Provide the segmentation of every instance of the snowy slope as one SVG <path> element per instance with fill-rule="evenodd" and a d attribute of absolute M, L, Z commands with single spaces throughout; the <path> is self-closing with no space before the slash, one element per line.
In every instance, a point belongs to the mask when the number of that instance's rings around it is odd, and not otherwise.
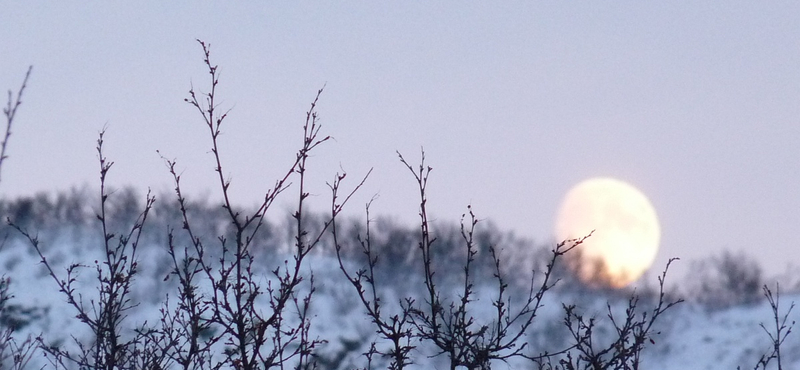
<path fill-rule="evenodd" d="M 765 299 L 760 305 L 737 307 L 711 312 L 696 304 L 684 303 L 667 312 L 659 326 L 660 335 L 654 337 L 655 343 L 645 350 L 644 369 L 736 369 L 738 365 L 745 369 L 753 369 L 760 355 L 771 349 L 770 339 L 759 324 L 763 322 L 769 329 L 773 316 Z M 312 324 L 315 334 L 329 341 L 321 350 L 323 357 L 347 367 L 363 366 L 361 355 L 374 337 L 374 330 L 366 317 L 352 287 L 347 284 L 333 258 L 316 256 L 309 263 L 314 271 L 317 291 L 313 304 L 315 318 Z M 12 277 L 11 291 L 16 295 L 15 303 L 50 307 L 48 319 L 27 328 L 17 335 L 44 332 L 47 337 L 64 339 L 70 334 L 80 337 L 86 334 L 85 328 L 74 318 L 75 312 L 67 305 L 28 246 L 14 242 L 0 253 L 0 264 L 5 275 Z M 626 301 L 618 298 L 580 297 L 555 292 L 548 297 L 529 339 L 532 346 L 551 344 L 555 345 L 566 339 L 562 326 L 563 312 L 561 303 L 576 303 L 586 315 L 606 319 L 606 300 L 611 299 L 613 310 L 624 310 Z M 147 249 L 141 258 L 143 271 L 138 280 L 141 305 L 132 315 L 130 323 L 157 322 L 157 307 L 164 292 L 163 271 L 157 269 L 164 256 L 156 249 Z M 92 262 L 94 255 L 67 238 L 60 238 L 49 245 L 52 263 L 62 266 L 75 262 Z M 800 368 L 800 335 L 791 333 L 783 346 L 785 368 Z M 430 348 L 420 347 L 417 353 L 420 368 L 443 367 L 441 358 L 427 358 L 434 353 Z M 382 291 L 387 313 L 402 295 L 393 290 Z M 781 296 L 782 311 L 788 309 L 791 301 L 800 301 L 800 296 Z M 476 316 L 490 308 L 487 300 L 477 303 Z M 83 276 L 91 280 L 94 271 L 86 269 Z M 511 368 L 527 368 L 526 364 L 512 363 Z M 793 311 L 788 320 L 794 321 L 797 313 Z M 496 368 L 505 368 L 504 364 L 496 364 Z"/>

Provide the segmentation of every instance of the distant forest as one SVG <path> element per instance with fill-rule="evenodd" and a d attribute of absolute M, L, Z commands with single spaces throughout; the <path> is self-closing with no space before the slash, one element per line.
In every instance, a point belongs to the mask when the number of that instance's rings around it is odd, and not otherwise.
<path fill-rule="evenodd" d="M 73 251 L 58 251 L 69 255 L 100 245 L 100 236 L 96 227 L 97 192 L 87 187 L 10 199 L 0 199 L 0 213 L 23 229 L 36 231 L 45 245 L 69 245 Z M 698 261 L 689 261 L 694 281 L 679 284 L 683 289 L 669 294 L 705 305 L 708 309 L 722 309 L 736 305 L 757 303 L 763 299 L 761 288 L 766 282 L 762 268 L 750 256 L 725 251 Z M 528 286 L 531 270 L 543 271 L 552 245 L 538 245 L 531 240 L 522 238 L 489 222 L 481 222 L 474 236 L 479 255 L 473 268 L 481 275 L 491 274 L 492 262 L 488 256 L 491 245 L 497 248 L 503 261 L 503 269 L 518 279 L 509 283 L 520 288 Z M 371 236 L 373 245 L 382 261 L 389 261 L 378 272 L 389 282 L 403 281 L 392 276 L 419 276 L 418 255 L 419 227 L 401 224 L 387 217 L 378 217 L 371 221 Z M 466 257 L 460 227 L 457 223 L 437 223 L 434 230 L 437 246 L 434 250 L 437 274 L 446 281 L 459 281 Z M 144 231 L 142 242 L 145 248 L 165 248 L 168 230 L 181 230 L 182 219 L 174 194 L 161 194 L 157 200 Z M 253 244 L 257 257 L 267 259 L 285 255 L 292 244 L 297 228 L 288 212 L 283 221 L 266 221 Z M 212 238 L 233 233 L 233 229 L 226 212 L 220 205 L 208 200 L 190 202 L 187 209 L 193 223 L 206 233 L 200 237 Z M 112 228 L 132 224 L 140 214 L 144 196 L 131 187 L 115 189 L 107 204 Z M 356 265 L 365 263 L 362 251 L 355 241 L 366 232 L 363 217 L 338 220 L 340 230 L 344 230 L 351 242 L 343 246 L 342 255 Z M 564 291 L 592 292 L 627 297 L 630 291 L 601 290 L 583 284 L 562 264 L 554 274 L 560 281 L 557 289 Z M 4 222 L 0 226 L 0 238 L 4 238 L 2 253 L 14 248 L 31 248 L 21 234 Z M 336 257 L 331 242 L 323 241 L 313 254 L 320 256 Z M 798 285 L 792 277 L 784 277 L 781 288 L 785 292 L 798 291 Z M 167 259 L 161 259 L 162 265 L 148 268 L 154 274 L 166 274 L 170 267 Z M 326 215 L 318 214 L 306 218 L 309 227 L 319 226 Z M 177 238 L 185 234 L 175 232 Z"/>

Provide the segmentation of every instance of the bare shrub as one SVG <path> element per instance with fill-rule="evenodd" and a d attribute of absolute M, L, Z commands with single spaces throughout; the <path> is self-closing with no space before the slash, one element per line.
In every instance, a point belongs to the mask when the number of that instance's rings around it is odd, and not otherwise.
<path fill-rule="evenodd" d="M 16 94 L 16 95 L 10 90 L 8 90 L 8 98 L 6 107 L 4 107 L 3 112 L 6 118 L 5 132 L 3 136 L 3 140 L 0 144 L 0 169 L 7 158 L 6 150 L 7 152 L 8 141 L 11 134 L 11 130 L 17 110 L 22 103 L 22 97 L 32 71 L 32 66 L 30 66 L 20 87 Z"/>
<path fill-rule="evenodd" d="M 441 244 L 431 229 L 428 216 L 426 191 L 431 168 L 425 165 L 424 151 L 418 168 L 410 165 L 398 152 L 400 160 L 415 178 L 420 198 L 420 220 L 417 240 L 419 264 L 422 268 L 423 297 L 408 297 L 400 300 L 392 313 L 385 314 L 385 305 L 378 293 L 376 271 L 385 268 L 378 265 L 379 255 L 372 247 L 368 204 L 366 234 L 363 238 L 359 235 L 358 240 L 367 261 L 366 267 L 353 272 L 349 272 L 341 256 L 342 244 L 335 223 L 332 230 L 342 272 L 355 289 L 367 314 L 380 336 L 388 345 L 373 343 L 366 355 L 366 368 L 371 368 L 374 354 L 389 358 L 388 369 L 402 369 L 415 362 L 410 353 L 420 344 L 428 344 L 437 349 L 435 355 L 446 355 L 450 368 L 489 369 L 493 362 L 520 358 L 537 361 L 555 355 L 551 353 L 537 353 L 530 349 L 524 339 L 541 306 L 545 293 L 557 283 L 551 279 L 556 264 L 562 256 L 582 243 L 583 239 L 562 242 L 555 247 L 538 283 L 531 279 L 527 295 L 513 305 L 504 275 L 494 245 L 487 248 L 492 268 L 489 273 L 495 279 L 493 291 L 496 295 L 491 299 L 492 315 L 486 317 L 476 316 L 475 305 L 478 300 L 475 283 L 481 270 L 475 268 L 479 250 L 475 239 L 478 220 L 470 206 L 462 218 L 460 233 L 463 255 L 460 287 L 456 298 L 448 300 L 449 290 L 442 288 L 442 275 L 436 268 L 435 260 L 445 254 L 451 257 L 453 252 L 447 249 L 450 243 Z"/>
<path fill-rule="evenodd" d="M 17 370 L 25 368 L 37 352 L 36 342 L 31 335 L 21 340 L 16 337 L 18 330 L 34 321 L 40 319 L 47 311 L 37 307 L 26 307 L 10 302 L 15 297 L 10 292 L 11 278 L 4 275 L 0 279 L 0 368 Z M 7 149 L 13 123 L 18 109 L 22 102 L 22 97 L 26 87 L 32 71 L 32 65 L 27 71 L 22 83 L 16 94 L 9 90 L 7 104 L 3 111 L 6 118 L 5 132 L 0 147 L 0 173 L 7 157 Z M 0 250 L 4 248 L 8 238 L 7 233 L 0 242 Z"/>
<path fill-rule="evenodd" d="M 93 335 L 90 342 L 85 342 L 73 336 L 76 350 L 70 351 L 40 337 L 39 344 L 49 356 L 52 366 L 66 368 L 74 364 L 81 368 L 134 369 L 139 365 L 150 365 L 138 363 L 142 356 L 140 348 L 142 337 L 126 335 L 124 323 L 130 310 L 134 308 L 137 304 L 131 300 L 133 283 L 138 271 L 137 249 L 148 214 L 155 200 L 148 192 L 143 209 L 131 227 L 125 231 L 112 231 L 109 224 L 110 216 L 107 212 L 109 194 L 106 190 L 106 180 L 113 163 L 103 155 L 104 131 L 101 131 L 96 145 L 100 164 L 100 206 L 96 216 L 102 236 L 102 259 L 94 261 L 92 266 L 76 263 L 71 264 L 66 271 L 66 276 L 60 276 L 45 255 L 38 237 L 32 235 L 14 223 L 10 224 L 27 238 L 43 264 L 70 306 L 75 310 L 77 319 L 88 327 Z M 79 287 L 78 276 L 81 270 L 88 268 L 95 270 L 96 283 L 96 294 L 92 298 Z"/>
<path fill-rule="evenodd" d="M 311 231 L 305 210 L 308 194 L 305 189 L 307 161 L 315 148 L 329 140 L 329 136 L 321 137 L 316 108 L 322 90 L 318 91 L 305 120 L 302 143 L 294 162 L 265 194 L 261 203 L 254 211 L 240 211 L 235 208 L 228 192 L 232 182 L 226 178 L 219 148 L 220 129 L 229 113 L 218 111 L 216 91 L 218 80 L 217 66 L 211 63 L 209 45 L 198 40 L 204 52 L 204 62 L 211 78 L 209 93 L 199 94 L 192 88 L 186 101 L 197 109 L 209 131 L 223 208 L 232 228 L 231 232 L 217 236 L 218 246 L 209 249 L 206 241 L 199 237 L 187 207 L 188 203 L 181 189 L 180 176 L 175 169 L 176 161 L 166 160 L 175 185 L 175 192 L 182 219 L 182 229 L 188 235 L 189 245 L 180 246 L 175 240 L 173 231 L 169 232 L 168 252 L 173 262 L 172 275 L 179 279 L 178 302 L 174 307 L 165 306 L 162 312 L 161 328 L 153 330 L 154 338 L 168 337 L 171 347 L 164 350 L 183 369 L 207 368 L 264 369 L 285 367 L 289 364 L 298 369 L 313 367 L 312 353 L 323 340 L 311 337 L 309 308 L 315 291 L 313 274 L 304 272 L 305 260 L 317 246 L 349 198 L 337 204 L 338 208 Z M 257 246 L 259 232 L 264 230 L 265 216 L 279 195 L 288 189 L 289 182 L 293 175 L 297 177 L 298 194 L 297 207 L 292 216 L 295 223 L 291 260 L 279 261 L 269 272 L 271 277 L 265 287 L 254 263 L 254 253 L 264 246 Z M 214 353 L 217 343 L 224 347 L 221 356 Z M 343 173 L 334 180 L 337 185 L 346 177 Z M 352 190 L 351 195 L 362 185 L 363 181 Z"/>
<path fill-rule="evenodd" d="M 754 367 L 754 370 L 762 369 L 766 370 L 769 364 L 774 362 L 778 370 L 784 370 L 784 363 L 781 352 L 782 346 L 788 335 L 791 334 L 795 321 L 788 322 L 788 317 L 795 306 L 793 301 L 785 312 L 781 314 L 780 303 L 780 286 L 776 284 L 775 293 L 765 284 L 762 288 L 763 294 L 769 304 L 771 310 L 773 322 L 768 326 L 761 322 L 760 326 L 770 338 L 770 345 L 771 349 L 764 354 L 762 354 Z"/>
<path fill-rule="evenodd" d="M 301 146 L 293 163 L 266 193 L 261 204 L 253 211 L 242 211 L 235 207 L 229 195 L 230 180 L 226 179 L 219 148 L 220 128 L 229 113 L 218 111 L 216 91 L 218 80 L 217 66 L 211 63 L 209 46 L 199 40 L 211 79 L 209 93 L 198 93 L 192 88 L 186 101 L 200 112 L 209 131 L 223 206 L 229 224 L 216 239 L 218 244 L 213 247 L 196 232 L 197 225 L 188 209 L 192 205 L 183 195 L 175 161 L 165 159 L 174 181 L 181 227 L 189 243 L 181 243 L 170 229 L 168 233 L 167 251 L 172 262 L 172 269 L 167 279 L 173 276 L 178 280 L 177 301 L 170 302 L 168 295 L 162 308 L 160 322 L 155 325 L 125 323 L 129 312 L 139 304 L 132 296 L 132 287 L 139 270 L 137 253 L 144 225 L 156 199 L 148 193 L 142 210 L 134 217 L 136 207 L 132 192 L 117 193 L 123 201 L 111 204 L 106 179 L 113 164 L 103 154 L 103 130 L 100 134 L 97 147 L 100 163 L 100 206 L 96 216 L 102 236 L 102 259 L 96 260 L 91 267 L 95 272 L 96 294 L 84 292 L 78 281 L 78 272 L 89 266 L 75 262 L 66 268 L 66 276 L 60 276 L 48 259 L 38 238 L 17 224 L 11 223 L 30 243 L 79 320 L 89 328 L 93 336 L 88 342 L 74 337 L 73 349 L 68 349 L 42 338 L 38 341 L 55 368 L 126 369 L 164 369 L 176 366 L 184 369 L 231 368 L 246 370 L 291 367 L 302 368 L 313 367 L 311 354 L 323 340 L 311 337 L 309 309 L 314 291 L 314 276 L 304 268 L 306 258 L 316 247 L 346 202 L 341 202 L 334 213 L 309 232 L 305 203 L 309 195 L 305 189 L 306 167 L 311 151 L 331 138 L 321 136 L 316 109 L 321 89 L 306 115 Z M 279 195 L 289 188 L 290 179 L 296 177 L 299 190 L 297 208 L 292 216 L 296 224 L 291 261 L 280 259 L 267 271 L 270 276 L 262 277 L 254 264 L 254 253 L 264 239 L 258 236 L 264 229 L 265 215 Z M 134 224 L 123 232 L 111 230 L 126 223 Z M 338 184 L 346 177 L 343 173 L 334 180 Z M 351 195 L 362 185 L 363 181 L 352 190 Z"/>
<path fill-rule="evenodd" d="M 366 226 L 340 229 L 339 215 L 369 174 L 347 192 L 340 190 L 347 174 L 338 174 L 329 184 L 332 194 L 329 215 L 315 215 L 308 213 L 307 164 L 316 148 L 331 138 L 322 134 L 316 109 L 322 90 L 318 91 L 304 119 L 303 136 L 294 159 L 251 209 L 235 206 L 220 150 L 220 137 L 229 112 L 218 108 L 218 67 L 211 62 L 209 45 L 198 40 L 210 79 L 207 93 L 191 88 L 186 102 L 199 112 L 209 134 L 222 222 L 198 215 L 200 204 L 185 197 L 176 160 L 163 158 L 174 183 L 174 209 L 164 215 L 168 222 L 165 251 L 169 271 L 161 271 L 177 290 L 163 298 L 157 322 L 131 323 L 128 317 L 139 304 L 132 291 L 140 275 L 139 260 L 145 225 L 151 223 L 155 198 L 148 193 L 142 204 L 132 192 L 110 192 L 106 179 L 113 164 L 103 155 L 104 131 L 100 133 L 97 145 L 100 168 L 100 194 L 97 215 L 101 256 L 91 264 L 73 263 L 60 274 L 36 235 L 18 223 L 11 223 L 33 248 L 78 320 L 88 328 L 90 338 L 77 338 L 65 346 L 42 337 L 36 341 L 55 369 L 229 369 L 244 370 L 351 366 L 348 354 L 368 345 L 362 364 L 368 369 L 381 366 L 399 370 L 421 362 L 425 356 L 446 360 L 450 368 L 487 369 L 498 363 L 524 363 L 540 369 L 618 369 L 639 368 L 641 350 L 655 339 L 654 322 L 681 300 L 669 301 L 663 291 L 666 268 L 659 279 L 660 293 L 653 309 L 644 311 L 637 295 L 631 297 L 622 315 L 608 306 L 608 324 L 616 330 L 607 342 L 600 343 L 593 334 L 598 321 L 581 314 L 575 305 L 564 304 L 563 326 L 570 334 L 570 341 L 553 352 L 526 341 L 543 306 L 544 296 L 558 284 L 562 258 L 582 244 L 585 238 L 564 241 L 551 247 L 522 290 L 512 287 L 495 243 L 503 239 L 497 234 L 478 232 L 479 220 L 469 205 L 459 227 L 434 229 L 428 217 L 427 185 L 432 168 L 426 165 L 424 151 L 419 166 L 412 166 L 398 153 L 400 161 L 413 175 L 419 192 L 419 221 L 416 231 L 391 235 L 384 241 L 375 240 L 368 202 Z M 309 255 L 336 252 L 339 268 L 354 290 L 379 339 L 373 341 L 361 332 L 356 339 L 340 337 L 341 350 L 325 354 L 318 350 L 330 339 L 313 336 L 311 306 L 316 296 L 315 277 L 308 264 Z M 289 190 L 292 182 L 298 191 L 291 221 L 289 246 L 281 252 L 265 252 L 272 237 L 265 218 L 277 198 Z M 415 263 L 409 279 L 418 289 L 394 302 L 382 299 L 381 284 L 394 273 L 380 258 Z M 20 343 L 0 334 L 0 360 L 9 360 L 19 368 L 24 367 L 35 348 L 32 340 Z M 51 203 L 47 200 L 20 204 L 20 220 L 38 215 L 31 207 Z M 79 284 L 77 273 L 87 268 L 94 272 L 92 292 Z M 348 255 L 360 254 L 366 263 L 353 272 Z M 326 250 L 322 239 L 331 232 L 333 249 Z M 7 295 L 0 279 L 0 312 Z M 779 326 L 777 339 L 789 334 Z M 12 117 L 18 106 L 8 103 Z"/>
<path fill-rule="evenodd" d="M 597 370 L 604 369 L 639 369 L 641 365 L 641 353 L 648 343 L 655 344 L 654 336 L 660 333 L 654 331 L 654 324 L 667 310 L 683 301 L 682 298 L 668 302 L 664 287 L 667 272 L 671 264 L 675 259 L 671 259 L 658 279 L 659 283 L 659 291 L 658 300 L 654 308 L 647 310 L 641 310 L 639 297 L 635 295 L 630 297 L 627 305 L 622 316 L 615 313 L 610 304 L 607 304 L 607 317 L 614 330 L 610 339 L 604 341 L 596 338 L 596 331 L 599 321 L 593 317 L 586 317 L 578 312 L 575 305 L 563 305 L 565 313 L 564 323 L 572 336 L 574 347 L 555 367 L 551 363 L 542 367 L 568 370 L 587 369 Z"/>

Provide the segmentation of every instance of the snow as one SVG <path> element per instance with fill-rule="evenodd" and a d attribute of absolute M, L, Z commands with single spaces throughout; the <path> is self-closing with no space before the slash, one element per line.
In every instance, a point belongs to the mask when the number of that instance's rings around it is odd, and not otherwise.
<path fill-rule="evenodd" d="M 765 298 L 760 304 L 711 311 L 698 304 L 686 302 L 672 308 L 663 315 L 656 329 L 660 334 L 653 336 L 654 344 L 649 344 L 643 354 L 643 369 L 721 369 L 754 369 L 760 356 L 771 350 L 771 340 L 761 324 L 774 333 L 774 317 Z M 319 349 L 324 358 L 331 359 L 345 353 L 338 361 L 345 369 L 363 365 L 363 354 L 375 338 L 375 331 L 352 287 L 343 276 L 335 259 L 329 256 L 318 255 L 307 261 L 314 272 L 316 291 L 312 303 L 312 335 L 329 341 Z M 53 340 L 65 340 L 71 335 L 87 339 L 89 332 L 75 317 L 76 312 L 69 306 L 28 245 L 14 238 L 0 253 L 0 263 L 6 276 L 12 279 L 11 291 L 15 296 L 14 302 L 19 304 L 49 307 L 48 317 L 18 332 L 17 338 L 42 333 Z M 531 347 L 541 349 L 545 346 L 556 346 L 568 339 L 564 332 L 562 303 L 575 304 L 587 315 L 607 323 L 607 301 L 615 312 L 624 311 L 628 300 L 600 295 L 578 295 L 566 292 L 552 291 L 547 296 L 528 338 Z M 159 318 L 158 310 L 162 297 L 172 286 L 163 282 L 166 253 L 157 248 L 143 247 L 140 259 L 143 269 L 136 281 L 137 295 L 142 304 L 128 318 L 132 327 L 143 322 L 157 323 Z M 64 266 L 74 262 L 83 262 L 92 265 L 95 257 L 85 245 L 76 245 L 74 240 L 63 238 L 44 242 L 56 270 L 64 276 Z M 800 336 L 792 332 L 782 345 L 784 368 L 800 368 Z M 418 363 L 413 368 L 444 367 L 442 356 L 430 358 L 436 353 L 430 348 L 421 345 L 413 354 Z M 490 313 L 491 286 L 478 284 L 479 300 L 473 313 L 480 320 Z M 385 288 L 379 292 L 387 314 L 397 307 L 396 302 L 413 289 L 401 292 Z M 800 295 L 785 295 L 780 296 L 781 314 L 785 313 L 793 301 L 800 301 Z M 523 363 L 514 361 L 509 364 L 496 363 L 495 368 L 529 368 Z M 81 275 L 90 283 L 96 272 L 90 267 Z M 788 318 L 789 324 L 796 319 L 797 311 L 792 311 Z M 639 308 L 651 310 L 650 303 L 642 301 Z M 87 286 L 87 296 L 97 292 Z M 399 281 L 411 281 L 404 277 L 397 277 Z M 606 327 L 605 336 L 612 332 Z M 601 337 L 605 331 L 598 330 Z"/>

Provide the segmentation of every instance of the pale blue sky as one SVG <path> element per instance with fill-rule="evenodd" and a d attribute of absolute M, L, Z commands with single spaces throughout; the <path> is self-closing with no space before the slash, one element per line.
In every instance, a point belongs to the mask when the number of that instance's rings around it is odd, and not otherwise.
<path fill-rule="evenodd" d="M 208 83 L 196 37 L 212 43 L 213 60 L 221 66 L 222 107 L 233 107 L 221 145 L 238 203 L 252 204 L 289 162 L 301 138 L 300 125 L 318 87 L 328 84 L 319 106 L 325 133 L 337 139 L 317 152 L 311 169 L 317 172 L 312 188 L 320 210 L 328 203 L 326 181 L 342 167 L 355 178 L 374 166 L 373 176 L 351 209 L 358 213 L 374 192 L 381 195 L 372 212 L 411 222 L 418 212 L 412 177 L 397 161 L 395 149 L 415 160 L 422 145 L 434 170 L 430 187 L 430 205 L 437 220 L 457 221 L 469 202 L 480 216 L 537 241 L 551 240 L 554 216 L 561 198 L 573 184 L 592 176 L 610 176 L 632 183 L 650 197 L 663 224 L 659 266 L 675 255 L 690 261 L 725 248 L 748 251 L 777 274 L 789 263 L 800 264 L 796 234 L 800 220 L 800 2 L 780 2 L 506 2 L 502 4 L 346 2 L 240 2 L 235 5 L 208 2 L 81 2 L 22 1 L 3 3 L 0 15 L 0 88 L 17 88 L 29 63 L 35 68 L 12 137 L 0 195 L 15 196 L 96 183 L 98 166 L 94 148 L 97 130 L 108 124 L 107 153 L 116 163 L 110 182 L 170 190 L 170 179 L 156 149 L 179 161 L 186 189 L 196 195 L 215 190 L 208 138 L 199 115 L 183 101 L 191 83 L 202 90 Z"/>

